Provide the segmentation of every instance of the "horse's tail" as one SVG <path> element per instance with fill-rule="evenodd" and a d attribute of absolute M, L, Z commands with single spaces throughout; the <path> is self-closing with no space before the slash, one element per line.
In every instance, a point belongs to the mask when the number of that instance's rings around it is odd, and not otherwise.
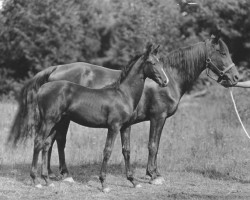
<path fill-rule="evenodd" d="M 18 100 L 18 109 L 10 130 L 7 141 L 7 143 L 11 144 L 14 148 L 17 144 L 17 143 L 27 141 L 25 140 L 29 138 L 29 136 L 32 136 L 35 130 L 36 126 L 39 121 L 37 117 L 37 101 L 36 99 L 37 93 L 40 87 L 47 82 L 52 72 L 56 70 L 57 66 L 53 66 L 46 69 L 38 73 L 29 81 L 25 84 L 21 90 Z"/>

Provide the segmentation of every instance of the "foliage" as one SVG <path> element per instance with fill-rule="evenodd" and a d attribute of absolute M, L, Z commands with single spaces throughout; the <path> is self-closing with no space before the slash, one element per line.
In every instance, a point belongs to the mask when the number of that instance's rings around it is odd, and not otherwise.
<path fill-rule="evenodd" d="M 18 81 L 26 79 L 41 70 L 49 66 L 80 61 L 85 61 L 117 69 L 123 65 L 136 53 L 141 51 L 149 41 L 161 44 L 162 54 L 166 55 L 170 51 L 182 46 L 203 40 L 220 27 L 224 39 L 229 46 L 235 63 L 245 67 L 249 66 L 250 36 L 249 26 L 250 20 L 250 3 L 246 0 L 199 0 L 196 5 L 189 5 L 187 0 L 129 0 L 125 1 L 111 0 L 29 0 L 5 0 L 3 8 L 0 13 L 0 51 L 1 55 L 0 70 L 3 85 L 8 85 L 10 80 Z M 0 93 L 4 92 L 0 87 Z M 6 87 L 12 91 L 12 87 Z"/>

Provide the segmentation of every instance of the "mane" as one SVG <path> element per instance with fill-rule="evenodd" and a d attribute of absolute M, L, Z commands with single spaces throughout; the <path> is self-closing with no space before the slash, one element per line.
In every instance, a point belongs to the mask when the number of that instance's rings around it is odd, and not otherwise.
<path fill-rule="evenodd" d="M 124 66 L 121 70 L 121 74 L 119 78 L 117 79 L 118 80 L 102 88 L 118 88 L 121 83 L 126 77 L 132 68 L 135 63 L 139 58 L 143 56 L 143 54 L 139 54 L 135 56 L 128 62 L 128 64 Z"/>
<path fill-rule="evenodd" d="M 200 42 L 193 45 L 182 48 L 179 49 L 171 52 L 165 57 L 164 62 L 165 62 L 169 63 L 163 66 L 167 71 L 166 67 L 168 66 L 172 69 L 176 69 L 178 73 L 181 77 L 183 80 L 192 81 L 196 78 L 197 74 L 200 73 L 200 70 L 203 65 L 204 67 L 204 62 L 206 58 L 206 49 L 205 42 Z"/>

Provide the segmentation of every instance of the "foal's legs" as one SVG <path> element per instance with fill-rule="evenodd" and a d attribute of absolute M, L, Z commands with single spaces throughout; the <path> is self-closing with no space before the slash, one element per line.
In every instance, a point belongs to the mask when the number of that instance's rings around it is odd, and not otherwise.
<path fill-rule="evenodd" d="M 41 125 L 36 134 L 34 142 L 34 150 L 33 155 L 32 166 L 31 170 L 30 175 L 32 178 L 36 187 L 41 187 L 37 179 L 37 166 L 39 154 L 42 149 L 43 149 L 43 153 L 42 158 L 43 156 L 42 172 L 42 176 L 45 180 L 47 184 L 47 180 L 46 179 L 48 175 L 47 166 L 47 157 L 46 157 L 47 143 L 48 143 L 46 139 L 49 134 L 52 127 L 53 126 L 48 126 L 48 124 L 42 120 Z M 50 143 L 49 144 L 50 146 Z"/>
<path fill-rule="evenodd" d="M 135 182 L 132 171 L 131 172 L 130 159 L 130 136 L 131 126 L 124 128 L 122 128 L 120 134 L 121 132 L 121 139 L 122 149 L 122 153 L 124 157 L 125 163 L 126 175 L 128 180 L 132 183 L 134 187 L 139 187 L 141 186 L 137 183 L 135 183 Z"/>
<path fill-rule="evenodd" d="M 152 178 L 151 183 L 154 184 L 163 184 L 164 180 L 164 179 L 160 174 L 158 171 L 157 166 L 157 155 L 159 147 L 159 144 L 163 127 L 165 123 L 166 117 L 161 117 L 163 118 L 152 118 L 150 121 L 150 133 L 148 147 L 149 152 L 147 169 L 146 174 L 150 176 Z"/>
<path fill-rule="evenodd" d="M 115 140 L 118 133 L 120 129 L 120 126 L 116 125 L 115 125 L 108 129 L 108 132 L 105 146 L 103 154 L 103 161 L 100 174 L 99 179 L 102 185 L 102 191 L 105 192 L 109 192 L 111 188 L 107 187 L 106 181 L 107 163 L 111 155 Z"/>
<path fill-rule="evenodd" d="M 51 169 L 50 163 L 52 150 L 53 144 L 56 139 L 57 142 L 58 153 L 59 159 L 59 167 L 60 173 L 64 179 L 65 178 L 67 177 L 69 173 L 66 165 L 65 158 L 65 150 L 64 152 L 66 141 L 66 137 L 70 121 L 67 117 L 63 117 L 57 125 L 56 128 L 56 134 L 52 141 L 52 144 L 48 152 L 48 167 L 49 175 L 51 178 L 55 178 L 55 176 Z"/>

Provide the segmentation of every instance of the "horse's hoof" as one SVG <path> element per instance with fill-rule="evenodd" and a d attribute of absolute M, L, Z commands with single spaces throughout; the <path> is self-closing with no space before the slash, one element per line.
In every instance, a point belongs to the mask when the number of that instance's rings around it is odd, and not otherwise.
<path fill-rule="evenodd" d="M 111 189 L 108 187 L 104 188 L 102 191 L 105 193 L 109 193 Z"/>
<path fill-rule="evenodd" d="M 150 181 L 151 184 L 156 185 L 162 185 L 165 181 L 166 180 L 162 177 L 158 177 Z"/>
<path fill-rule="evenodd" d="M 51 183 L 47 186 L 51 187 L 55 187 L 55 184 L 53 183 Z"/>
<path fill-rule="evenodd" d="M 54 173 L 50 173 L 49 176 L 50 179 L 56 179 L 57 177 Z"/>
<path fill-rule="evenodd" d="M 137 184 L 133 187 L 138 188 L 142 188 L 142 185 L 141 184 Z"/>
<path fill-rule="evenodd" d="M 64 179 L 63 180 L 63 181 L 73 183 L 75 182 L 73 178 L 72 177 L 68 177 Z"/>
<path fill-rule="evenodd" d="M 43 186 L 41 184 L 37 184 L 36 186 L 35 184 L 35 187 L 41 189 Z"/>

